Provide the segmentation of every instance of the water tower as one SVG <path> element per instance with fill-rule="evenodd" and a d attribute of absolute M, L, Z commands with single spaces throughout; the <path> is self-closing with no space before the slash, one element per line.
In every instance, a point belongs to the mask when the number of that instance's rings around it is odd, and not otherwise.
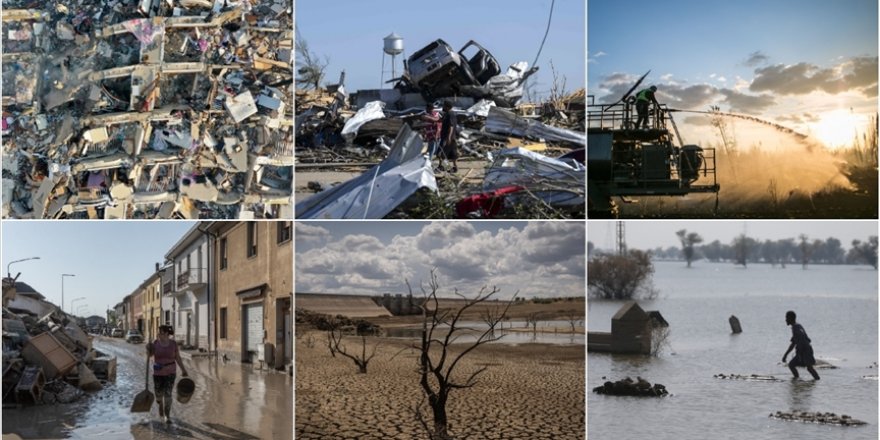
<path fill-rule="evenodd" d="M 397 78 L 395 67 L 396 67 L 396 56 L 402 54 L 404 50 L 403 42 L 403 38 L 395 33 L 393 32 L 383 39 L 384 45 L 383 49 L 382 70 L 382 74 L 380 78 L 380 88 L 384 87 L 384 75 L 385 71 L 384 68 L 386 55 L 390 55 L 392 59 L 391 64 L 391 78 Z"/>

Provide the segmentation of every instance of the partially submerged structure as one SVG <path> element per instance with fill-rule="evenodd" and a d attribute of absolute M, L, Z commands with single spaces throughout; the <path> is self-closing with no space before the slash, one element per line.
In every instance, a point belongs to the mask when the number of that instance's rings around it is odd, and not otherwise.
<path fill-rule="evenodd" d="M 587 341 L 588 351 L 628 354 L 651 354 L 653 330 L 654 326 L 669 326 L 657 311 L 645 311 L 634 301 L 627 301 L 615 314 L 611 320 L 611 332 L 588 332 Z"/>

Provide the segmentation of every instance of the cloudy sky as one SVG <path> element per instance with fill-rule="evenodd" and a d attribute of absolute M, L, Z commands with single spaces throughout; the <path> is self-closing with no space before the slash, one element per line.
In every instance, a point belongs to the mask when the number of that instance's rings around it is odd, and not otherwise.
<path fill-rule="evenodd" d="M 759 240 L 795 238 L 804 233 L 812 240 L 834 237 L 840 240 L 844 248 L 849 249 L 854 238 L 865 242 L 870 236 L 878 236 L 878 226 L 876 221 L 794 221 L 787 220 L 773 221 L 738 221 L 716 220 L 692 221 L 665 221 L 624 221 L 627 243 L 630 248 L 643 249 L 665 248 L 672 246 L 680 247 L 680 242 L 675 233 L 682 229 L 700 234 L 706 244 L 715 240 L 729 244 L 737 236 L 743 233 Z M 614 249 L 616 245 L 615 221 L 589 221 L 588 238 L 598 249 Z"/>
<path fill-rule="evenodd" d="M 575 296 L 585 294 L 585 227 L 583 222 L 382 222 L 296 222 L 295 291 L 303 292 L 361 294 L 406 293 L 405 279 L 413 285 L 415 294 L 420 282 L 428 280 L 431 268 L 437 268 L 445 294 L 451 295 L 453 287 L 464 293 L 475 292 L 484 285 L 500 287 L 500 298 L 508 298 L 518 290 L 521 297 Z"/>
<path fill-rule="evenodd" d="M 327 83 L 337 83 L 341 70 L 346 72 L 346 88 L 350 91 L 379 88 L 382 77 L 383 38 L 394 32 L 404 39 L 404 55 L 397 57 L 397 75 L 402 71 L 402 60 L 437 39 L 443 39 L 457 51 L 470 40 L 475 40 L 495 56 L 503 71 L 511 64 L 521 61 L 533 63 L 543 39 L 550 11 L 551 0 L 535 0 L 512 2 L 504 0 L 455 0 L 424 2 L 400 0 L 379 0 L 375 1 L 305 1 L 297 3 L 296 16 L 297 33 L 307 42 L 312 52 L 328 62 L 326 73 Z M 555 2 L 551 28 L 538 61 L 539 71 L 531 80 L 536 94 L 549 93 L 553 80 L 551 61 L 560 77 L 565 77 L 568 91 L 584 87 L 585 71 L 585 1 L 564 0 Z M 385 62 L 384 80 L 391 78 L 390 56 Z"/>
<path fill-rule="evenodd" d="M 746 114 L 764 119 L 812 136 L 832 147 L 850 143 L 856 130 L 863 132 L 869 118 L 877 111 L 878 61 L 877 30 L 878 4 L 876 0 L 850 0 L 839 2 L 820 0 L 744 0 L 735 2 L 686 0 L 655 1 L 637 0 L 622 2 L 594 0 L 588 4 L 588 90 L 601 102 L 614 102 L 647 71 L 651 71 L 642 86 L 659 85 L 658 100 L 676 109 L 707 110 L 710 105 L 720 106 L 722 111 Z M 706 116 L 684 113 L 675 115 L 685 141 L 691 143 L 721 140 Z M 762 131 L 754 122 L 733 120 L 733 130 L 746 141 Z"/>

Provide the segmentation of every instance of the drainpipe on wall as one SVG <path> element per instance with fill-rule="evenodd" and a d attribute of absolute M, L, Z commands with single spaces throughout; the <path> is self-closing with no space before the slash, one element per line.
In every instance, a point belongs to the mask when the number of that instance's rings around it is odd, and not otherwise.
<path fill-rule="evenodd" d="M 213 333 L 213 338 L 209 334 L 209 353 L 213 351 L 214 355 L 217 356 L 217 334 L 216 323 L 214 319 L 216 315 L 213 310 L 211 301 L 212 291 L 211 287 L 214 282 L 215 274 L 214 266 L 212 260 L 212 248 L 215 246 L 213 242 L 218 236 L 198 226 L 198 230 L 204 234 L 206 238 L 207 250 L 207 268 L 208 272 L 207 276 L 208 280 L 207 293 L 207 303 L 209 327 L 209 333 Z M 209 226 L 214 223 L 210 221 Z"/>

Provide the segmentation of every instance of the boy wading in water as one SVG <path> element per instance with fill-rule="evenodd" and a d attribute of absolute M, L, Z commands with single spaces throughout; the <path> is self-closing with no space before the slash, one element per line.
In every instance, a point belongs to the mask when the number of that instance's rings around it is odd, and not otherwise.
<path fill-rule="evenodd" d="M 159 336 L 156 340 L 147 345 L 147 351 L 148 361 L 151 355 L 154 359 L 153 370 L 155 393 L 160 415 L 166 423 L 171 423 L 170 416 L 173 389 L 176 377 L 176 366 L 179 364 L 183 378 L 189 375 L 182 363 L 176 341 L 170 338 L 174 333 L 173 327 L 169 325 L 159 326 Z"/>
<path fill-rule="evenodd" d="M 788 355 L 794 348 L 796 354 L 788 364 L 795 378 L 799 377 L 796 367 L 805 367 L 815 380 L 821 379 L 813 367 L 816 362 L 814 356 L 811 341 L 807 335 L 802 325 L 796 322 L 796 314 L 792 310 L 785 313 L 786 324 L 792 326 L 792 334 L 791 343 L 788 349 L 785 353 L 782 359 L 784 364 Z"/>

